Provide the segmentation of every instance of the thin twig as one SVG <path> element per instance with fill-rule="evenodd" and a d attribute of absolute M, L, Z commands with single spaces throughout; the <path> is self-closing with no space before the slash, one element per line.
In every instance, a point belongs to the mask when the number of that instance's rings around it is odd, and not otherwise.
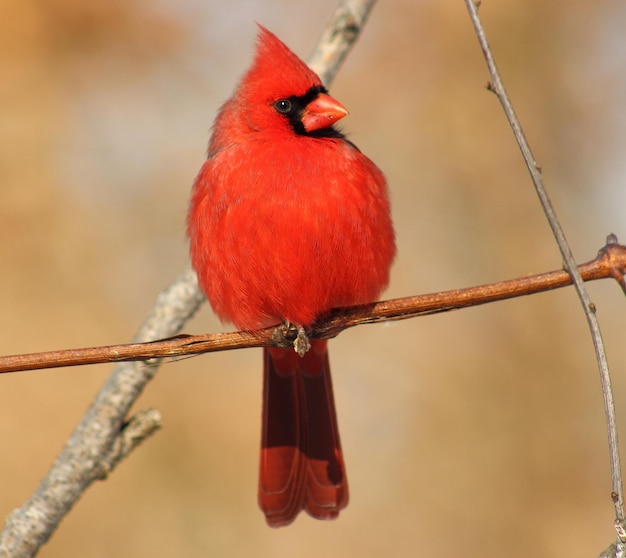
<path fill-rule="evenodd" d="M 376 322 L 405 319 L 503 300 L 563 287 L 571 284 L 571 277 L 566 271 L 560 270 L 551 272 L 473 287 L 379 302 L 367 305 L 336 309 L 318 321 L 308 333 L 310 337 L 325 338 L 334 337 L 347 328 Z M 184 356 L 226 350 L 266 346 L 291 346 L 292 341 L 280 337 L 281 328 L 270 328 L 258 331 L 236 332 L 219 334 L 185 335 L 149 342 L 78 349 L 73 349 L 0 357 L 0 373 L 114 362 Z M 596 259 L 581 265 L 579 269 L 582 277 L 586 281 L 608 278 L 622 280 L 626 271 L 626 246 L 619 245 L 614 237 L 609 237 L 610 243 L 600 250 Z"/>
<path fill-rule="evenodd" d="M 156 374 L 160 360 L 151 360 L 143 362 L 122 364 L 118 365 L 73 433 L 57 459 L 35 492 L 23 506 L 13 511 L 7 518 L 4 530 L 0 534 L 0 558 L 18 558 L 34 556 L 55 530 L 59 523 L 93 481 L 103 477 L 121 458 L 136 445 L 120 438 L 124 436 L 124 417 L 147 383 Z M 198 309 L 203 299 L 192 271 L 187 270 L 160 295 L 135 340 L 141 342 L 169 337 L 178 333 L 184 324 Z M 334 30 L 335 48 L 348 51 L 353 44 L 373 3 L 372 0 L 345 0 L 326 27 Z M 156 429 L 157 417 L 153 416 L 141 433 L 132 434 L 137 439 L 141 439 Z M 327 70 L 320 65 L 326 84 L 331 81 L 336 70 Z M 321 43 L 315 52 L 328 50 Z M 117 446 L 126 448 L 126 452 L 116 450 Z"/>
<path fill-rule="evenodd" d="M 616 517 L 615 524 L 618 534 L 619 543 L 626 544 L 626 528 L 624 512 L 624 501 L 615 408 L 613 398 L 608 363 L 599 325 L 595 311 L 595 306 L 590 299 L 564 233 L 543 183 L 541 171 L 534 158 L 527 140 L 503 84 L 478 13 L 478 5 L 472 0 L 465 0 L 466 5 L 487 65 L 491 79 L 488 88 L 497 95 L 510 125 L 532 179 L 536 191 L 562 255 L 565 268 L 571 276 L 577 293 L 583 307 L 591 333 L 600 373 L 608 432 L 612 485 L 612 499 L 614 504 Z"/>

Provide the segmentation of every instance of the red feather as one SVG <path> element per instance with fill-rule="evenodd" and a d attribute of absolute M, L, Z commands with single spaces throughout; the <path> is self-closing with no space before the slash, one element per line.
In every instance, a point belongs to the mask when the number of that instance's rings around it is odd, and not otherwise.
<path fill-rule="evenodd" d="M 319 78 L 273 34 L 261 27 L 255 60 L 233 94 L 217 113 L 207 159 L 194 184 L 188 219 L 191 258 L 201 286 L 218 317 L 244 329 L 254 329 L 286 321 L 307 327 L 331 308 L 375 301 L 387 284 L 395 247 L 385 179 L 379 169 L 331 125 L 348 112 L 326 92 Z M 334 518 L 347 503 L 348 490 L 336 421 L 326 342 L 312 340 L 312 348 L 302 359 L 291 349 L 265 349 L 263 431 L 259 500 L 270 526 L 289 524 L 302 509 L 319 519 Z"/>

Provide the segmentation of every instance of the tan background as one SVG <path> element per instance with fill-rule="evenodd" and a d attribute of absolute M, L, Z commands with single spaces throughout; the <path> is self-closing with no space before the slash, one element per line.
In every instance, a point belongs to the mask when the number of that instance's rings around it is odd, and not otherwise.
<path fill-rule="evenodd" d="M 253 350 L 210 355 L 165 365 L 137 406 L 159 408 L 165 427 L 107 480 L 92 487 L 41 553 L 42 557 L 359 556 L 587 557 L 595 555 L 614 538 L 602 401 L 589 335 L 575 295 L 570 289 L 469 310 L 347 332 L 331 344 L 336 394 L 352 494 L 351 505 L 336 523 L 318 523 L 302 515 L 289 529 L 269 530 L 255 504 L 260 425 L 260 353 Z M 158 292 L 175 278 L 187 261 L 184 223 L 189 187 L 202 162 L 211 119 L 250 61 L 257 20 L 306 58 L 336 2 L 332 0 L 304 3 L 280 1 L 254 2 L 18 0 L 2 2 L 0 22 L 0 355 L 129 341 Z M 352 112 L 343 129 L 388 174 L 399 247 L 388 297 L 461 287 L 560 267 L 560 258 L 495 97 L 484 90 L 487 75 L 463 2 L 382 2 L 331 91 Z M 592 258 L 610 231 L 626 242 L 624 30 L 626 11 L 620 2 L 485 1 L 481 10 L 498 61 L 579 261 Z M 112 367 L 98 366 L 0 376 L 0 514 L 4 515 L 27 499 Z M 624 324 L 625 299 L 611 281 L 589 286 L 603 324 L 621 418 L 626 418 Z M 221 328 L 206 306 L 185 331 L 206 332 Z"/>

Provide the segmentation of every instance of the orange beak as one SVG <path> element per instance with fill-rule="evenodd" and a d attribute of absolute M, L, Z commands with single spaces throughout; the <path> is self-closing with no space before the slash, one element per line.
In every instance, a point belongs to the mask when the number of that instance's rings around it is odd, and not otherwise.
<path fill-rule="evenodd" d="M 320 93 L 316 98 L 307 105 L 301 117 L 301 121 L 306 131 L 309 132 L 329 127 L 342 118 L 346 116 L 348 112 L 345 107 L 333 98 L 326 94 Z"/>

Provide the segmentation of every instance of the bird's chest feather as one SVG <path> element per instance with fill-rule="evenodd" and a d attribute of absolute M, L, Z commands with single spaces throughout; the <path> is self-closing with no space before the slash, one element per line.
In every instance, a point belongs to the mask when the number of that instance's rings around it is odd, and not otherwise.
<path fill-rule="evenodd" d="M 344 142 L 310 141 L 294 147 L 293 142 L 242 145 L 222 151 L 207 163 L 204 179 L 194 194 L 192 209 L 203 226 L 192 236 L 199 240 L 195 250 L 206 259 L 206 268 L 212 272 L 201 280 L 208 297 L 217 313 L 242 325 L 264 322 L 263 311 L 273 318 L 285 317 L 298 323 L 308 323 L 321 312 L 332 307 L 372 300 L 387 282 L 389 265 L 394 253 L 392 228 L 384 178 L 378 169 L 356 149 Z"/>
<path fill-rule="evenodd" d="M 332 142 L 307 139 L 301 142 L 255 142 L 222 152 L 215 162 L 212 184 L 208 186 L 213 207 L 211 226 L 224 232 L 238 236 L 242 243 L 252 239 L 257 246 L 258 235 L 263 235 L 275 247 L 277 243 L 310 244 L 309 249 L 320 243 L 332 242 L 339 229 L 345 234 L 352 228 L 356 229 L 375 218 L 377 200 L 381 193 L 375 180 L 361 169 L 359 160 L 365 157 L 344 142 Z"/>

